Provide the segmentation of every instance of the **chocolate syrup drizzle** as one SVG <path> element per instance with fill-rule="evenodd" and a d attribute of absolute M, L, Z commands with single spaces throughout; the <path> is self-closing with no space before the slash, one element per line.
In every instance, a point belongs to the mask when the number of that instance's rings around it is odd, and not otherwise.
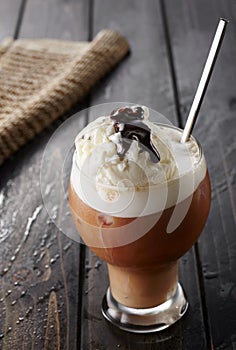
<path fill-rule="evenodd" d="M 141 148 L 149 152 L 151 161 L 155 163 L 160 162 L 160 155 L 156 148 L 152 142 L 151 137 L 151 129 L 141 120 L 144 120 L 144 112 L 143 108 L 139 106 L 133 107 L 123 107 L 115 110 L 111 112 L 110 117 L 114 122 L 114 127 L 116 133 L 120 132 L 121 135 L 122 151 L 117 154 L 122 158 L 128 150 L 133 140 L 137 140 L 140 144 Z"/>

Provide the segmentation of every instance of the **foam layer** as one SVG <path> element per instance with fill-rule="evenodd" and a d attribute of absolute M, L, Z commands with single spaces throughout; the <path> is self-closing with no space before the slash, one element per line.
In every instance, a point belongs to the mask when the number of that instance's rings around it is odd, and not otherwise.
<path fill-rule="evenodd" d="M 117 145 L 114 141 L 115 133 L 113 123 L 109 117 L 101 117 L 88 125 L 75 139 L 76 151 L 74 157 L 71 175 L 71 182 L 77 194 L 86 204 L 99 211 L 118 217 L 134 217 L 147 215 L 159 212 L 176 204 L 191 196 L 206 174 L 206 165 L 204 157 L 200 152 L 197 142 L 192 138 L 185 144 L 181 144 L 181 131 L 174 127 L 153 124 L 146 117 L 145 122 L 151 130 L 152 141 L 160 154 L 160 162 L 154 164 L 150 159 L 150 154 L 146 151 L 141 150 L 138 142 L 134 140 L 124 158 L 120 158 L 117 154 Z"/>

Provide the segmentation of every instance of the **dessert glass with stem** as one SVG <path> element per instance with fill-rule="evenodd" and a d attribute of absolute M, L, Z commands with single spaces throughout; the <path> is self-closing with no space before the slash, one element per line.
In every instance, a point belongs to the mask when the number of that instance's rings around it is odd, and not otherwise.
<path fill-rule="evenodd" d="M 99 257 L 107 263 L 110 284 L 102 302 L 102 313 L 108 321 L 122 329 L 138 333 L 145 333 L 157 331 L 167 328 L 183 316 L 187 309 L 188 305 L 184 292 L 178 280 L 178 261 L 195 243 L 202 231 L 208 216 L 210 205 L 210 183 L 205 158 L 200 144 L 191 136 L 190 141 L 185 144 L 181 144 L 182 130 L 172 125 L 156 123 L 152 132 L 155 136 L 155 128 L 159 128 L 164 136 L 162 143 L 166 141 L 171 151 L 171 158 L 170 162 L 177 164 L 175 175 L 168 177 L 167 172 L 160 171 L 158 183 L 151 183 L 146 162 L 144 167 L 132 157 L 128 160 L 132 176 L 126 175 L 114 184 L 103 182 L 108 172 L 110 177 L 114 167 L 114 158 L 105 161 L 100 159 L 100 153 L 104 152 L 103 142 L 97 144 L 89 152 L 93 154 L 89 161 L 84 161 L 82 167 L 78 157 L 83 156 L 76 151 L 73 160 L 69 189 L 69 204 L 75 226 L 87 246 Z M 80 142 L 89 142 L 96 134 L 96 128 L 105 131 L 107 119 L 103 118 L 99 126 L 94 124 L 92 132 L 88 128 L 81 132 L 79 136 Z M 147 181 L 139 184 L 133 178 L 134 174 L 138 174 Z M 95 176 L 90 177 L 92 162 L 97 162 L 94 172 Z M 107 142 L 114 141 L 114 137 L 108 136 Z M 125 157 L 118 157 L 118 162 L 124 161 Z M 143 148 L 138 157 L 145 152 Z M 131 138 L 139 143 L 137 138 Z"/>

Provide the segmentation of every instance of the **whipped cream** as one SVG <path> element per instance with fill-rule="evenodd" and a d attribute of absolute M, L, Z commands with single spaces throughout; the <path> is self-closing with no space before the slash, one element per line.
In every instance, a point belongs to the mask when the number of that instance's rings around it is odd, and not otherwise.
<path fill-rule="evenodd" d="M 71 174 L 71 182 L 78 196 L 88 205 L 99 211 L 121 217 L 136 217 L 160 212 L 182 201 L 191 195 L 206 175 L 206 164 L 203 156 L 195 139 L 191 137 L 187 143 L 181 143 L 182 130 L 167 125 L 155 124 L 148 120 L 148 111 L 146 107 L 143 122 L 151 131 L 151 141 L 160 154 L 160 161 L 155 163 L 151 160 L 150 152 L 141 146 L 139 141 L 131 139 L 129 148 L 122 158 L 118 155 L 121 144 L 121 134 L 115 130 L 114 121 L 109 117 L 100 117 L 89 124 L 78 134 L 75 140 L 76 149 Z"/>

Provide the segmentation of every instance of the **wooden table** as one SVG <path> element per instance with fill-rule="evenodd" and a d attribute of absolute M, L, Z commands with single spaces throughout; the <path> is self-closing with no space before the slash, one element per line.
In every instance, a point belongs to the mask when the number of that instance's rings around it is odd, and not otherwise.
<path fill-rule="evenodd" d="M 114 329 L 103 318 L 100 311 L 101 300 L 108 284 L 105 264 L 87 250 L 61 233 L 49 219 L 42 203 L 39 181 L 41 159 L 47 142 L 61 121 L 55 123 L 20 150 L 0 168 L 0 328 L 0 349 L 100 349 L 193 349 L 236 349 L 236 239 L 235 235 L 236 177 L 235 158 L 236 140 L 235 136 L 236 124 L 236 0 L 174 0 L 90 0 L 0 0 L 0 40 L 7 36 L 22 37 L 45 37 L 75 40 L 90 40 L 100 29 L 108 27 L 118 30 L 129 38 L 132 49 L 131 54 L 107 77 L 93 90 L 88 99 L 79 104 L 72 112 L 95 104 L 114 101 L 126 101 L 144 104 L 163 113 L 176 125 L 183 126 L 196 88 L 219 17 L 227 17 L 230 22 L 220 55 L 208 89 L 194 133 L 204 147 L 212 183 L 212 204 L 209 219 L 201 237 L 194 247 L 180 260 L 180 278 L 190 302 L 190 308 L 182 320 L 163 332 L 149 335 L 134 335 Z M 81 125 L 85 125 L 86 120 L 81 118 Z"/>

